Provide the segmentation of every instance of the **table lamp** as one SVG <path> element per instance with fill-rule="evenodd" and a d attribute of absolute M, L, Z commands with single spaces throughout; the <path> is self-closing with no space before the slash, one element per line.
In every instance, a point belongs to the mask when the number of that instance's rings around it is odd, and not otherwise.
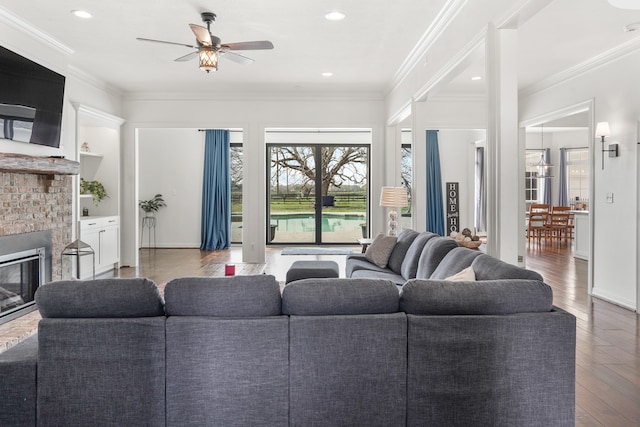
<path fill-rule="evenodd" d="M 408 206 L 408 200 L 407 189 L 404 187 L 391 187 L 385 186 L 381 188 L 380 206 L 391 208 L 389 212 L 388 231 L 388 236 L 396 236 L 398 232 L 397 212 L 395 208 L 402 208 Z"/>

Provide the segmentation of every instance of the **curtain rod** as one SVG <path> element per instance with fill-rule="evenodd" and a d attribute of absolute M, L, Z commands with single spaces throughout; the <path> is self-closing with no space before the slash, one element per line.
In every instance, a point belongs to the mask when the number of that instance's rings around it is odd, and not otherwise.
<path fill-rule="evenodd" d="M 238 132 L 242 133 L 244 131 L 240 130 L 236 130 L 228 129 L 224 129 L 227 130 L 230 132 L 238 133 Z M 211 129 L 198 129 L 198 132 L 203 132 L 209 130 L 213 130 Z"/>

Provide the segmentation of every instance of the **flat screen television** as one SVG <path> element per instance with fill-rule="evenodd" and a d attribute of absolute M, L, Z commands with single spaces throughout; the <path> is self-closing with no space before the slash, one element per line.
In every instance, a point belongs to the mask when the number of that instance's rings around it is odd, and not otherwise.
<path fill-rule="evenodd" d="M 59 148 L 60 143 L 65 77 L 51 70 L 0 46 L 0 138 Z"/>

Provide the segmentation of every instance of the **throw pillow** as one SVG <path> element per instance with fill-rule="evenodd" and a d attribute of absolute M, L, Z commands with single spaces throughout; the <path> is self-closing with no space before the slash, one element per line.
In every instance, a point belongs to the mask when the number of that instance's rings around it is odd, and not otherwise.
<path fill-rule="evenodd" d="M 365 258 L 376 265 L 382 268 L 386 267 L 390 256 L 396 244 L 397 238 L 394 236 L 387 236 L 381 233 L 374 238 L 374 239 L 365 253 Z"/>
<path fill-rule="evenodd" d="M 469 266 L 456 274 L 448 277 L 443 280 L 450 281 L 475 281 L 476 279 L 475 273 L 472 267 L 470 266 Z"/>

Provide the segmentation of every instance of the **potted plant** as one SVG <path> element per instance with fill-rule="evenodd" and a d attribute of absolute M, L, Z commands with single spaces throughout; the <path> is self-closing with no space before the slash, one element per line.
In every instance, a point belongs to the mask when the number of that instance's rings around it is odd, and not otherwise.
<path fill-rule="evenodd" d="M 156 194 L 154 197 L 148 200 L 139 200 L 139 207 L 145 212 L 146 216 L 152 216 L 162 207 L 167 206 L 161 194 Z"/>
<path fill-rule="evenodd" d="M 93 198 L 93 201 L 96 206 L 105 198 L 109 197 L 102 183 L 98 181 L 88 181 L 82 178 L 80 180 L 80 190 L 81 194 L 91 194 Z"/>

